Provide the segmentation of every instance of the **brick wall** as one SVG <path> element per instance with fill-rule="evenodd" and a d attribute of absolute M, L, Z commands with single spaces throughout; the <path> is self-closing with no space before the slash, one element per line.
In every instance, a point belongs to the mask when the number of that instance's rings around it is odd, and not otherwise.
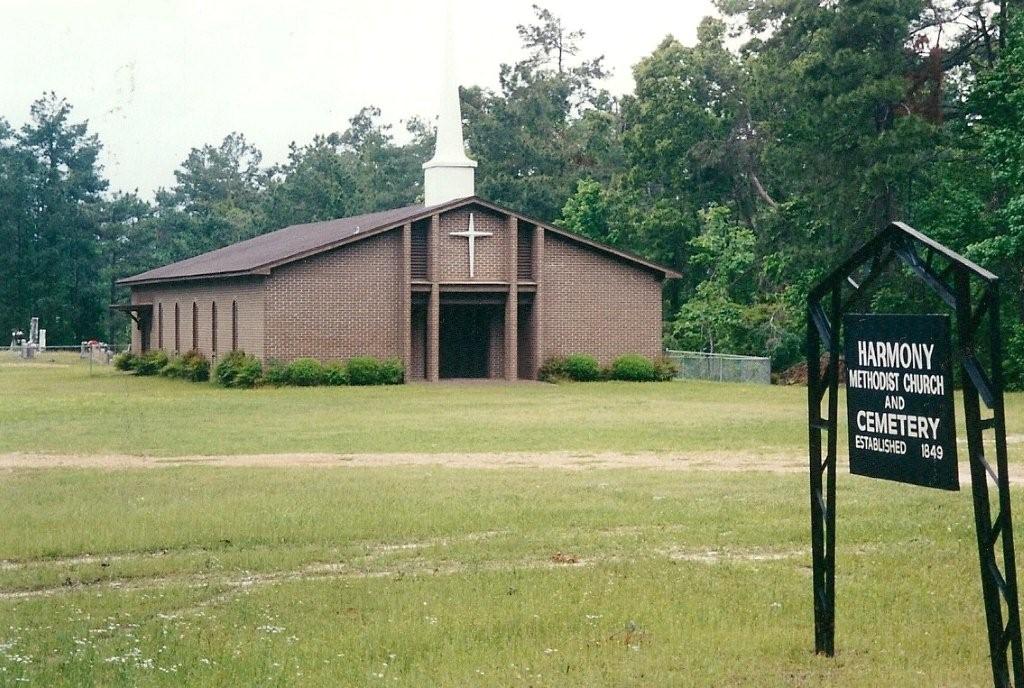
<path fill-rule="evenodd" d="M 232 302 L 237 306 L 237 347 L 258 357 L 263 357 L 264 341 L 264 301 L 263 278 L 248 277 L 219 280 L 210 280 L 140 286 L 132 289 L 132 303 L 153 303 L 153 312 L 150 327 L 150 350 L 161 348 L 171 354 L 175 353 L 174 306 L 178 304 L 180 327 L 178 338 L 181 354 L 192 348 L 193 336 L 193 303 L 196 307 L 198 325 L 197 336 L 198 349 L 209 358 L 214 359 L 213 345 L 212 312 L 214 302 L 217 307 L 217 351 L 220 356 L 232 349 Z M 139 351 L 141 343 L 138 331 L 133 326 L 132 351 Z M 160 319 L 161 305 L 163 314 L 163 341 L 160 347 Z"/>
<path fill-rule="evenodd" d="M 470 211 L 474 215 L 474 230 L 493 233 L 488 237 L 478 237 L 475 241 L 475 276 L 473 281 L 508 281 L 509 263 L 508 253 L 514 243 L 509 240 L 506 217 L 478 206 L 470 206 L 441 214 L 438 253 L 438 281 L 469 281 L 468 241 L 467 237 L 451 236 L 451 232 L 468 230 Z"/>
<path fill-rule="evenodd" d="M 324 361 L 345 360 L 357 355 L 370 355 L 382 358 L 401 357 L 403 344 L 401 322 L 403 281 L 399 272 L 404 261 L 401 231 L 391 231 L 321 254 L 279 267 L 266 280 L 266 306 L 265 357 L 286 362 L 301 357 L 313 357 Z"/>
<path fill-rule="evenodd" d="M 623 353 L 636 353 L 651 357 L 661 355 L 662 287 L 659 277 L 653 273 L 579 245 L 548 231 L 545 236 L 543 258 L 543 287 L 541 295 L 543 337 L 541 358 L 579 353 L 594 355 L 604 366 Z"/>

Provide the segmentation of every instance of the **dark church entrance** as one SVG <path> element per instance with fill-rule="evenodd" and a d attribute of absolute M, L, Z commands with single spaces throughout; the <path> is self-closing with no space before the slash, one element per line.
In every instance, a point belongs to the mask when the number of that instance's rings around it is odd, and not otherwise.
<path fill-rule="evenodd" d="M 503 310 L 501 306 L 486 304 L 441 304 L 440 312 L 439 373 L 441 378 L 487 378 L 495 376 L 494 364 L 496 359 L 492 354 L 492 345 L 500 346 L 500 340 L 496 343 L 494 335 L 501 332 Z"/>

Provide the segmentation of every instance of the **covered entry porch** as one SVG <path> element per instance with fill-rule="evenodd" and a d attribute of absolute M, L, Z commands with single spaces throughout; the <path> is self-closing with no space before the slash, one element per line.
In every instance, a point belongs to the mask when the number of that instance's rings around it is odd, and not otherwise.
<path fill-rule="evenodd" d="M 413 292 L 410 313 L 410 349 L 409 379 L 432 381 L 450 379 L 531 379 L 535 378 L 539 343 L 534 291 L 521 287 L 512 293 L 509 285 L 444 285 L 435 291 Z"/>

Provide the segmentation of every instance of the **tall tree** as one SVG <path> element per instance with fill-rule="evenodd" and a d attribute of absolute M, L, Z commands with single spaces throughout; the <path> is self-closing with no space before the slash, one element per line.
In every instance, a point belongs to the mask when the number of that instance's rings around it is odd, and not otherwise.
<path fill-rule="evenodd" d="M 97 159 L 101 146 L 96 136 L 89 134 L 87 122 L 73 122 L 71 104 L 51 93 L 32 103 L 29 122 L 23 126 L 17 137 L 20 155 L 15 154 L 17 168 L 24 175 L 20 198 L 28 203 L 19 213 L 15 261 L 21 265 L 18 303 L 10 318 L 16 322 L 30 315 L 38 315 L 48 332 L 50 342 L 66 343 L 101 336 L 105 313 L 101 289 L 100 264 L 96 238 L 96 211 L 107 182 L 103 179 Z"/>
<path fill-rule="evenodd" d="M 534 6 L 536 23 L 517 27 L 528 57 L 514 64 L 503 64 L 500 69 L 498 93 L 476 87 L 463 91 L 469 148 L 479 163 L 478 193 L 530 215 L 549 221 L 555 220 L 580 178 L 608 179 L 621 158 L 621 147 L 618 138 L 618 116 L 613 98 L 598 85 L 607 75 L 602 58 L 578 59 L 582 31 L 567 29 L 560 19 L 547 10 Z"/>
<path fill-rule="evenodd" d="M 106 305 L 116 303 L 128 295 L 126 289 L 117 287 L 116 281 L 124 276 L 139 272 L 151 267 L 150 258 L 155 248 L 153 239 L 152 206 L 135 193 L 117 193 L 101 203 L 97 209 L 97 248 L 100 258 L 100 273 L 104 286 L 102 292 Z M 123 315 L 107 311 L 104 331 L 107 342 L 122 344 L 128 340 L 127 322 Z"/>
<path fill-rule="evenodd" d="M 266 180 L 266 172 L 260 167 L 263 154 L 240 133 L 231 133 L 217 146 L 209 145 L 193 148 L 174 175 L 177 183 L 170 189 L 159 189 L 156 194 L 156 208 L 153 220 L 158 252 L 154 257 L 155 264 L 177 260 L 251 237 L 264 230 L 265 224 L 261 211 L 261 196 Z"/>

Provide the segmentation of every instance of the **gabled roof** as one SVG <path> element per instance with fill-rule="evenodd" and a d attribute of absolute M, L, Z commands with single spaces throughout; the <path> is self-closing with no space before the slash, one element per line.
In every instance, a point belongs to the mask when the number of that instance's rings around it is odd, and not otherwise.
<path fill-rule="evenodd" d="M 133 285 L 210 278 L 220 278 L 250 275 L 268 275 L 273 268 L 423 219 L 435 214 L 471 204 L 479 205 L 503 214 L 513 215 L 527 222 L 541 226 L 547 230 L 662 274 L 668 279 L 682 276 L 675 271 L 632 254 L 523 215 L 474 196 L 428 207 L 417 205 L 345 218 L 290 226 L 193 257 L 118 280 L 118 284 Z"/>

